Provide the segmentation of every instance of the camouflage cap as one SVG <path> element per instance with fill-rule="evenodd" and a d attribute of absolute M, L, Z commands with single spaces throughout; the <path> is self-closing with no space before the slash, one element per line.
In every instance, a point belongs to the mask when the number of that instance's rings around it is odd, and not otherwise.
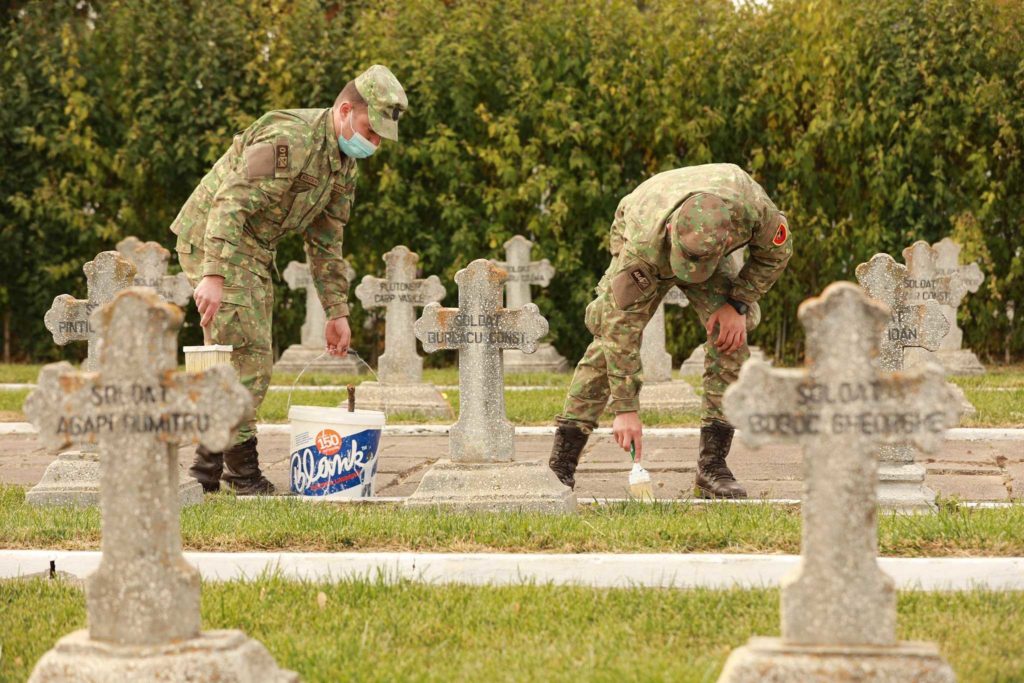
<path fill-rule="evenodd" d="M 675 276 L 684 282 L 693 283 L 703 282 L 711 276 L 729 245 L 732 222 L 731 213 L 727 204 L 721 198 L 705 193 L 699 193 L 687 199 L 665 222 L 671 240 L 670 264 Z"/>
<path fill-rule="evenodd" d="M 407 97 L 402 86 L 394 75 L 387 67 L 378 64 L 370 67 L 355 79 L 356 89 L 367 103 L 370 127 L 382 137 L 394 141 L 398 141 L 398 120 L 408 107 Z"/>

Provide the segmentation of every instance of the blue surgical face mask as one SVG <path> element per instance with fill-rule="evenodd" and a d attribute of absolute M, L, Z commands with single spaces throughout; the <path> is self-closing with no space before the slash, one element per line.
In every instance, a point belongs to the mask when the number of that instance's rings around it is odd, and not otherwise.
<path fill-rule="evenodd" d="M 351 110 L 349 118 L 349 124 L 352 131 L 352 137 L 346 140 L 342 135 L 338 135 L 338 142 L 340 150 L 348 157 L 356 159 L 364 159 L 370 156 L 376 151 L 377 147 L 354 129 L 353 122 L 354 114 L 354 110 Z"/>

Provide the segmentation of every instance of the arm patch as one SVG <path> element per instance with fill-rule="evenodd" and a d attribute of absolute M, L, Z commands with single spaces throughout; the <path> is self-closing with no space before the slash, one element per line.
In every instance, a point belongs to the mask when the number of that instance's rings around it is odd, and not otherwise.
<path fill-rule="evenodd" d="M 246 178 L 250 180 L 264 178 L 273 178 L 275 171 L 275 152 L 274 145 L 270 143 L 260 143 L 244 148 L 244 156 L 246 168 Z"/>

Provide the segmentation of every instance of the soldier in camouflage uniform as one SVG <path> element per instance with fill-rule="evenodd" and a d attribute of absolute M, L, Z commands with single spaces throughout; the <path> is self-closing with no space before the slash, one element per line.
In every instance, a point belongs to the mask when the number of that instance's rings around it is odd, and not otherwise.
<path fill-rule="evenodd" d="M 273 363 L 271 333 L 273 294 L 270 271 L 274 264 L 276 244 L 285 236 L 296 232 L 304 236 L 308 262 L 328 320 L 325 347 L 334 355 L 345 356 L 350 340 L 348 290 L 342 259 L 343 232 L 352 208 L 357 170 L 356 159 L 370 156 L 383 138 L 398 141 L 398 119 L 408 106 L 402 85 L 385 66 L 375 65 L 347 84 L 331 108 L 270 111 L 234 138 L 233 143 L 195 189 L 172 225 L 181 266 L 195 288 L 195 298 L 208 343 L 233 345 L 232 363 L 244 385 L 250 390 L 256 409 L 261 404 L 269 384 Z M 273 493 L 273 486 L 259 471 L 255 415 L 241 429 L 234 445 L 222 454 L 199 448 L 189 473 L 201 482 L 206 491 L 217 491 L 222 480 L 240 494 Z"/>
<path fill-rule="evenodd" d="M 637 461 L 642 458 L 642 426 L 638 417 L 641 370 L 640 349 L 642 332 L 669 288 L 681 287 L 708 333 L 703 389 L 703 410 L 696 487 L 698 496 L 742 498 L 747 495 L 725 463 L 734 431 L 722 412 L 722 395 L 750 354 L 745 339 L 761 318 L 758 301 L 782 274 L 793 252 L 787 221 L 761 187 L 746 173 L 733 164 L 711 164 L 668 171 L 648 179 L 620 202 L 611 228 L 610 249 L 613 260 L 596 288 L 597 296 L 586 308 L 585 323 L 594 338 L 577 367 L 557 427 L 550 465 L 563 483 L 574 488 L 574 472 L 589 435 L 607 405 L 616 415 L 612 430 L 618 444 L 627 451 L 635 444 Z M 750 258 L 741 270 L 728 254 L 749 246 Z"/>

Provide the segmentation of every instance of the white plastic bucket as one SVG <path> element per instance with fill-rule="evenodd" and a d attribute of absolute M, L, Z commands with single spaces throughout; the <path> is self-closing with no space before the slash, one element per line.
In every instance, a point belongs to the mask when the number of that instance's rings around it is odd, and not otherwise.
<path fill-rule="evenodd" d="M 357 498 L 373 496 L 379 442 L 385 419 L 384 412 L 368 410 L 349 412 L 345 409 L 292 405 L 288 414 L 291 425 L 290 471 L 291 491 L 300 495 L 327 498 Z"/>

